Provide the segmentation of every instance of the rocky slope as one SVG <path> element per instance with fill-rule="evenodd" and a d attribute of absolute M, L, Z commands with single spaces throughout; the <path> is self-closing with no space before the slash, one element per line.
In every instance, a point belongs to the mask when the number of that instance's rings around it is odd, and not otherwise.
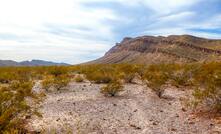
<path fill-rule="evenodd" d="M 158 37 L 152 36 L 145 36 L 133 38 L 125 37 L 120 43 L 116 43 L 116 45 L 112 48 L 102 57 L 96 60 L 89 62 L 90 63 L 145 63 L 149 64 L 156 63 L 168 63 L 177 62 L 175 63 L 184 62 L 208 61 L 215 60 L 221 60 L 221 40 L 215 40 L 196 37 L 189 35 L 172 35 L 167 37 L 159 36 Z"/>

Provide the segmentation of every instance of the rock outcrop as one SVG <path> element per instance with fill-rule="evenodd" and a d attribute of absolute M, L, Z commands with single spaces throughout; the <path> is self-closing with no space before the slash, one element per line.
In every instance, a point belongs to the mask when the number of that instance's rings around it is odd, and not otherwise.
<path fill-rule="evenodd" d="M 123 39 L 120 43 L 116 43 L 116 45 L 109 50 L 104 56 L 94 61 L 88 62 L 89 63 L 144 63 L 148 64 L 159 63 L 169 63 L 174 62 L 178 63 L 182 62 L 194 62 L 203 61 L 201 62 L 210 61 L 216 61 L 221 59 L 221 40 L 217 40 L 201 38 L 188 35 L 172 35 L 167 37 L 159 36 L 158 37 L 152 36 L 145 36 L 133 38 L 127 37 Z"/>

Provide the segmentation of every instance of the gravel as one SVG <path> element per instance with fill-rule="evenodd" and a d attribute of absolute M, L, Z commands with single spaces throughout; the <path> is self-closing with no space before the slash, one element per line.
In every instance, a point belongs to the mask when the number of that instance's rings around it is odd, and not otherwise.
<path fill-rule="evenodd" d="M 191 92 L 190 90 L 180 90 L 170 87 L 165 89 L 165 98 L 160 98 L 146 86 L 135 84 L 125 84 L 124 87 L 125 90 L 115 97 L 105 97 L 98 91 L 103 85 L 99 84 L 83 83 L 71 83 L 68 88 L 70 90 L 66 90 L 59 92 L 48 93 L 46 98 L 39 107 L 39 111 L 43 114 L 43 118 L 32 116 L 29 120 L 28 128 L 33 131 L 42 131 L 46 133 L 51 133 L 55 132 L 61 134 L 65 133 L 82 134 L 152 134 L 200 134 L 215 133 L 220 130 L 219 124 L 215 124 L 209 119 L 197 117 L 189 110 L 183 106 L 182 98 L 188 97 Z"/>

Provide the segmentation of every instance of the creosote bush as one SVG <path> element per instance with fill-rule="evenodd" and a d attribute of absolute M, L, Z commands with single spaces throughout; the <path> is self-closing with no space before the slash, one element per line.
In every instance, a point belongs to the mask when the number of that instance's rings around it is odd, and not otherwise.
<path fill-rule="evenodd" d="M 112 97 L 116 96 L 119 92 L 123 91 L 123 86 L 120 82 L 116 81 L 113 82 L 109 83 L 105 86 L 103 87 L 102 87 L 100 92 L 106 96 Z"/>
<path fill-rule="evenodd" d="M 10 85 L 5 87 L 0 87 L 0 133 L 10 133 L 15 132 L 22 133 L 26 133 L 27 131 L 24 126 L 24 120 L 21 118 L 24 116 L 28 113 L 31 113 L 30 107 L 27 104 L 25 100 L 25 97 L 30 97 L 35 98 L 34 94 L 31 92 L 33 84 L 32 82 L 15 82 Z"/>
<path fill-rule="evenodd" d="M 57 76 L 46 76 L 44 80 L 42 82 L 42 87 L 48 91 L 50 87 L 54 88 L 58 90 L 60 90 L 67 86 L 70 81 L 70 78 L 66 75 L 61 75 Z"/>
<path fill-rule="evenodd" d="M 193 103 L 195 107 L 200 106 L 202 106 L 209 110 L 214 110 L 220 112 L 221 112 L 221 67 L 220 69 L 221 64 L 219 63 L 211 63 L 202 65 L 201 66 L 199 70 L 196 74 L 195 77 L 196 89 L 193 94 L 194 98 L 195 98 L 193 102 Z"/>

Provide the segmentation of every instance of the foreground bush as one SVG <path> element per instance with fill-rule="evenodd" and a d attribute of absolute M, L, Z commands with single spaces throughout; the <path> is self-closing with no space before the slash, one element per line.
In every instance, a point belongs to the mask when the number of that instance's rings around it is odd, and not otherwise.
<path fill-rule="evenodd" d="M 25 82 L 19 83 L 21 82 L 16 82 L 6 87 L 0 87 L 0 133 L 10 133 L 15 132 L 22 133 L 26 133 L 26 131 L 23 125 L 24 125 L 24 120 L 21 118 L 24 116 L 28 113 L 31 113 L 30 107 L 27 104 L 25 100 L 26 97 L 31 96 L 29 97 L 34 97 L 34 96 L 31 91 L 33 86 L 32 82 Z"/>
<path fill-rule="evenodd" d="M 205 64 L 201 66 L 199 70 L 195 76 L 195 80 L 196 86 L 195 84 L 196 89 L 193 94 L 194 98 L 194 99 L 193 103 L 195 107 L 200 106 L 201 106 L 209 110 L 214 110 L 220 112 L 221 112 L 221 67 L 220 69 L 221 65 L 220 63 L 208 63 L 210 64 Z"/>
<path fill-rule="evenodd" d="M 115 96 L 120 92 L 123 91 L 123 87 L 121 83 L 117 81 L 113 81 L 115 82 L 112 82 L 103 87 L 102 87 L 100 92 L 106 96 L 114 97 Z"/>

